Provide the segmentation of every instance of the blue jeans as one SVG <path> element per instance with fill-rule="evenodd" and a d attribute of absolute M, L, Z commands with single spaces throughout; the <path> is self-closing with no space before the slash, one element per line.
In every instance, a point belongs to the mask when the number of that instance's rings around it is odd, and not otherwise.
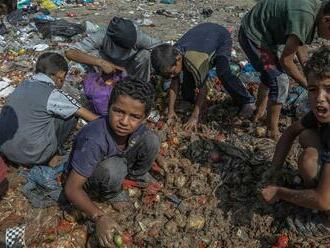
<path fill-rule="evenodd" d="M 259 47 L 248 38 L 245 33 L 241 27 L 238 37 L 240 45 L 244 51 L 250 62 L 256 71 L 260 72 L 261 76 L 260 75 L 261 82 L 269 88 L 269 100 L 281 104 L 285 103 L 288 95 L 289 85 L 289 79 L 287 75 L 281 66 L 279 60 L 277 56 L 274 52 L 267 48 Z"/>
<path fill-rule="evenodd" d="M 160 149 L 160 141 L 158 136 L 151 131 L 146 131 L 138 140 L 134 147 L 125 154 L 108 158 L 101 162 L 96 168 L 92 175 L 87 182 L 87 188 L 98 192 L 106 200 L 113 198 L 122 191 L 122 181 L 128 176 L 131 178 L 142 176 L 149 171 Z"/>

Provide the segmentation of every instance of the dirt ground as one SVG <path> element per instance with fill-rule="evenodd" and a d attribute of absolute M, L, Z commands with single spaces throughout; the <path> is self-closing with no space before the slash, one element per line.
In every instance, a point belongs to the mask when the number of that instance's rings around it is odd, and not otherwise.
<path fill-rule="evenodd" d="M 224 93 L 220 93 L 215 101 L 210 103 L 197 133 L 186 133 L 179 124 L 172 126 L 166 125 L 164 117 L 158 124 L 148 124 L 158 132 L 162 140 L 159 163 L 154 168 L 153 173 L 160 183 L 144 188 L 126 186 L 134 204 L 134 209 L 118 213 L 105 203 L 96 200 L 97 204 L 114 218 L 125 230 L 127 238 L 126 247 L 213 247 L 271 247 L 276 243 L 278 236 L 284 234 L 289 237 L 289 247 L 330 247 L 330 237 L 309 238 L 298 235 L 288 229 L 286 218 L 300 212 L 300 208 L 281 202 L 268 206 L 260 200 L 258 189 L 268 179 L 264 173 L 269 169 L 275 146 L 273 141 L 261 137 L 259 130 L 265 127 L 260 123 L 258 131 L 254 125 L 236 127 L 232 122 L 238 110 Z M 215 22 L 223 25 L 232 30 L 234 39 L 236 40 L 240 17 L 257 1 L 249 0 L 178 1 L 174 4 L 160 4 L 155 2 L 122 0 L 114 1 L 105 0 L 97 5 L 87 6 L 65 6 L 53 11 L 52 15 L 72 21 L 88 20 L 101 25 L 107 25 L 111 17 L 117 15 L 129 18 L 146 25 L 141 25 L 142 29 L 149 34 L 167 41 L 175 41 L 189 28 L 201 22 Z M 9 179 L 10 187 L 8 194 L 0 203 L 0 230 L 8 226 L 22 223 L 31 224 L 34 228 L 30 237 L 33 241 L 32 247 L 85 247 L 88 239 L 91 247 L 98 247 L 92 235 L 88 235 L 86 220 L 68 210 L 57 206 L 44 209 L 34 209 L 20 191 L 25 179 L 18 175 L 26 169 L 10 167 Z M 288 159 L 281 178 L 281 184 L 299 187 L 299 179 L 296 175 L 296 164 L 298 149 L 297 144 Z M 245 58 L 235 41 L 234 47 L 237 53 L 237 60 Z M 199 13 L 210 8 L 214 12 L 207 19 Z M 5 75 L 4 70 L 0 76 L 24 77 L 26 72 Z M 281 128 L 285 128 L 291 120 L 284 117 Z M 187 119 L 186 111 L 182 111 L 180 116 L 183 121 Z M 59 45 L 53 49 L 60 50 L 63 48 Z"/>

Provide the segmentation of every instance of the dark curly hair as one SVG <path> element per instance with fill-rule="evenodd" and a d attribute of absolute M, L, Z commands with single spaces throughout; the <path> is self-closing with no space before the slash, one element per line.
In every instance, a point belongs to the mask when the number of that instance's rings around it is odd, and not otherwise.
<path fill-rule="evenodd" d="M 151 56 L 151 60 L 152 66 L 156 73 L 161 75 L 165 73 L 168 68 L 174 66 L 176 63 L 176 56 L 179 55 L 179 51 L 174 47 L 172 45 L 166 44 L 162 44 L 152 49 Z"/>
<path fill-rule="evenodd" d="M 304 68 L 305 75 L 307 76 L 312 75 L 317 78 L 321 79 L 325 78 L 330 77 L 330 48 L 329 46 L 325 46 L 320 48 L 315 52 L 313 54 L 309 59 L 306 64 Z"/>
<path fill-rule="evenodd" d="M 132 98 L 136 100 L 138 100 L 145 105 L 145 112 L 146 116 L 149 115 L 154 103 L 154 98 L 155 92 L 154 87 L 151 83 L 143 82 L 139 81 L 128 78 L 117 82 L 112 91 L 111 94 L 109 102 L 108 109 L 110 109 L 111 105 L 116 101 L 118 97 L 122 95 L 126 96 L 130 96 Z"/>

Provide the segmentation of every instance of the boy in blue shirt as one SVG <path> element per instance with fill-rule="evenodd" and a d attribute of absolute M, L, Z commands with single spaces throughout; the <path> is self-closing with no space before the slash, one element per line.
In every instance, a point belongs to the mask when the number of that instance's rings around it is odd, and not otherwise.
<path fill-rule="evenodd" d="M 101 118 L 95 121 L 90 123 L 82 129 L 76 138 L 67 168 L 68 174 L 65 186 L 65 193 L 68 200 L 85 213 L 96 223 L 96 233 L 101 246 L 109 247 L 112 243 L 112 235 L 115 230 L 119 231 L 118 226 L 112 218 L 108 216 L 99 208 L 93 203 L 84 188 L 95 190 L 116 209 L 124 209 L 129 206 L 129 198 L 127 192 L 122 190 L 122 182 L 126 176 L 146 182 L 152 178 L 148 172 L 159 151 L 160 143 L 159 137 L 146 127 L 144 123 L 151 110 L 154 100 L 154 90 L 152 84 L 126 79 L 116 84 L 112 91 L 109 104 L 109 116 Z"/>

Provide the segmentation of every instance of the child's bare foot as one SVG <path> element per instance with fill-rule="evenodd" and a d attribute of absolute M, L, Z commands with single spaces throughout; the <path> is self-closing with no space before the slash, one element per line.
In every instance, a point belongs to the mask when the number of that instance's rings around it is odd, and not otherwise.
<path fill-rule="evenodd" d="M 257 111 L 253 117 L 252 120 L 255 124 L 256 123 L 260 121 L 263 122 L 266 120 L 266 111 Z"/>
<path fill-rule="evenodd" d="M 266 135 L 266 137 L 276 141 L 278 141 L 281 135 L 281 132 L 277 131 L 279 130 L 275 131 L 267 130 Z"/>

